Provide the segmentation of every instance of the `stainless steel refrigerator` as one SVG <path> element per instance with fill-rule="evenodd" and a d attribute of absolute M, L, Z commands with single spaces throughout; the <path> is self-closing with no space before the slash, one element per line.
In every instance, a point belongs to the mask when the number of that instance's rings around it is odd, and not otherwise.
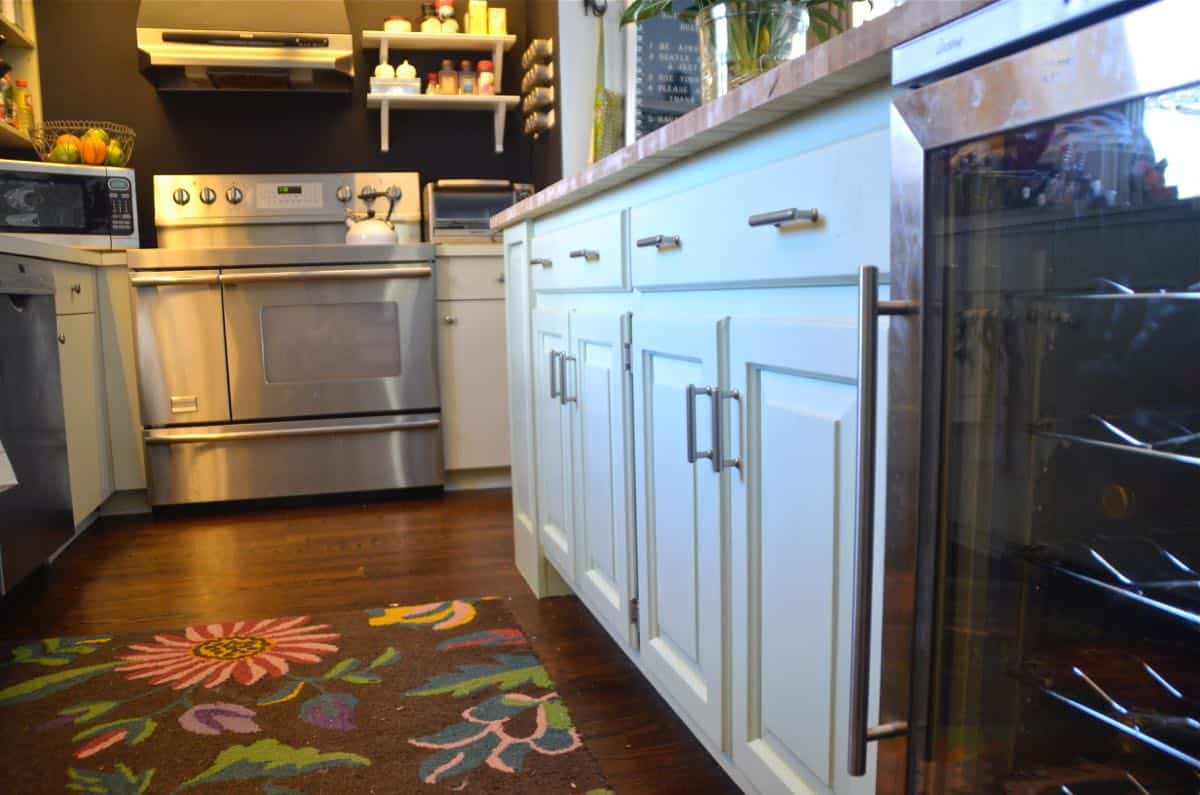
<path fill-rule="evenodd" d="M 893 236 L 888 340 L 889 393 L 886 477 L 887 507 L 880 729 L 856 722 L 851 748 L 879 738 L 878 790 L 937 793 L 1194 793 L 1200 790 L 1200 39 L 1200 2 L 1162 0 L 896 97 L 892 114 Z M 874 290 L 869 270 L 863 296 L 870 311 Z"/>

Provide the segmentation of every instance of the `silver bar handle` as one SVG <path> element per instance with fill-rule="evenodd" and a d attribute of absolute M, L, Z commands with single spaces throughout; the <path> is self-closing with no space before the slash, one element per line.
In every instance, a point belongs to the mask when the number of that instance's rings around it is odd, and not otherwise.
<path fill-rule="evenodd" d="M 558 351 L 552 350 L 549 354 L 549 386 L 550 396 L 551 400 L 560 398 L 560 392 L 556 387 L 557 364 L 556 361 L 562 354 Z"/>
<path fill-rule="evenodd" d="M 241 431 L 177 433 L 148 432 L 144 441 L 149 445 L 168 445 L 190 443 L 218 442 L 347 434 L 432 429 L 440 427 L 440 419 L 425 419 L 400 422 L 325 426 L 306 428 L 295 428 Z"/>
<path fill-rule="evenodd" d="M 582 258 L 589 262 L 601 259 L 600 258 L 600 252 L 596 250 L 582 249 L 569 251 L 569 258 Z"/>
<path fill-rule="evenodd" d="M 567 362 L 576 362 L 575 357 L 565 354 L 561 354 L 558 361 L 559 367 L 559 398 L 561 406 L 571 402 L 577 402 L 577 397 L 571 397 L 568 395 L 567 382 Z"/>
<path fill-rule="evenodd" d="M 715 450 L 697 451 L 696 446 L 696 415 L 695 404 L 696 396 L 700 394 L 706 395 L 712 398 L 714 391 L 711 387 L 699 387 L 689 384 L 686 388 L 686 457 L 689 464 L 694 464 L 698 459 L 705 458 L 713 459 Z"/>
<path fill-rule="evenodd" d="M 530 266 L 540 266 L 544 268 L 549 268 L 553 266 L 552 260 L 548 258 L 531 258 L 529 262 Z"/>
<path fill-rule="evenodd" d="M 917 303 L 909 301 L 878 301 L 878 267 L 862 266 L 859 277 L 859 344 L 857 373 L 858 403 L 856 517 L 851 639 L 848 773 L 855 778 L 866 774 L 867 742 L 906 733 L 908 728 L 905 722 L 895 722 L 869 728 L 870 658 L 875 506 L 877 392 L 878 382 L 878 320 L 881 315 L 915 315 L 918 310 Z"/>
<path fill-rule="evenodd" d="M 817 208 L 804 209 L 794 208 L 787 208 L 774 211 L 752 215 L 747 219 L 750 227 L 772 226 L 779 227 L 786 224 L 806 221 L 815 225 L 821 219 Z"/>
<path fill-rule="evenodd" d="M 219 275 L 214 272 L 210 274 L 192 275 L 157 275 L 149 274 L 145 275 L 137 274 L 130 277 L 131 284 L 136 287 L 163 286 L 188 285 L 215 285 L 219 283 Z"/>
<path fill-rule="evenodd" d="M 643 248 L 653 247 L 657 249 L 670 248 L 677 248 L 681 247 L 681 238 L 677 236 L 664 235 L 661 234 L 639 239 L 635 242 L 636 247 Z"/>
<path fill-rule="evenodd" d="M 221 284 L 233 284 L 290 281 L 318 281 L 411 278 L 425 278 L 431 276 L 433 272 L 431 266 L 396 266 L 390 267 L 298 269 L 246 272 L 222 272 L 219 277 Z"/>
<path fill-rule="evenodd" d="M 713 404 L 713 465 L 714 472 L 718 473 L 724 469 L 729 468 L 742 469 L 742 458 L 741 454 L 734 458 L 725 458 L 724 441 L 722 435 L 724 401 L 732 399 L 738 402 L 739 408 L 739 423 L 740 425 L 741 397 L 739 390 L 735 389 L 714 391 Z"/>

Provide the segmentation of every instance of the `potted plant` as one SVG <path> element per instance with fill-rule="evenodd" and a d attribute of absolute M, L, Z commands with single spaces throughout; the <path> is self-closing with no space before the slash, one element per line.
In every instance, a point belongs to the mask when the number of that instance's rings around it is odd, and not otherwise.
<path fill-rule="evenodd" d="M 621 17 L 622 25 L 662 16 L 672 16 L 695 21 L 699 36 L 702 100 L 708 102 L 744 82 L 805 51 L 807 32 L 811 29 L 818 41 L 824 41 L 842 30 L 851 3 L 858 0 L 631 0 Z"/>

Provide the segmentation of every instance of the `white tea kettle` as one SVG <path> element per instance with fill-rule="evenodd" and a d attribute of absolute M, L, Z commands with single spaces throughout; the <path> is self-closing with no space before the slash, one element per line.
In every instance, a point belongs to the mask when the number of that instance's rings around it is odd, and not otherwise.
<path fill-rule="evenodd" d="M 346 220 L 346 243 L 355 244 L 396 245 L 397 236 L 390 218 L 396 203 L 401 198 L 401 189 L 393 184 L 385 191 L 380 191 L 370 188 L 364 188 L 357 197 L 367 203 L 368 209 L 363 214 L 348 209 Z M 373 201 L 382 196 L 388 198 L 388 213 L 382 218 L 376 217 Z"/>

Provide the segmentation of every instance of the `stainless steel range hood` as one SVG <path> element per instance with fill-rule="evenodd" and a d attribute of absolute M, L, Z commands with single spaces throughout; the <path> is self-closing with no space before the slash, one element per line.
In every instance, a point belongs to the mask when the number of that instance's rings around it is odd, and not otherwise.
<path fill-rule="evenodd" d="M 188 0 L 141 0 L 137 22 L 137 38 L 141 68 L 161 91 L 229 90 L 252 91 L 351 91 L 353 73 L 353 42 L 344 0 Z"/>

